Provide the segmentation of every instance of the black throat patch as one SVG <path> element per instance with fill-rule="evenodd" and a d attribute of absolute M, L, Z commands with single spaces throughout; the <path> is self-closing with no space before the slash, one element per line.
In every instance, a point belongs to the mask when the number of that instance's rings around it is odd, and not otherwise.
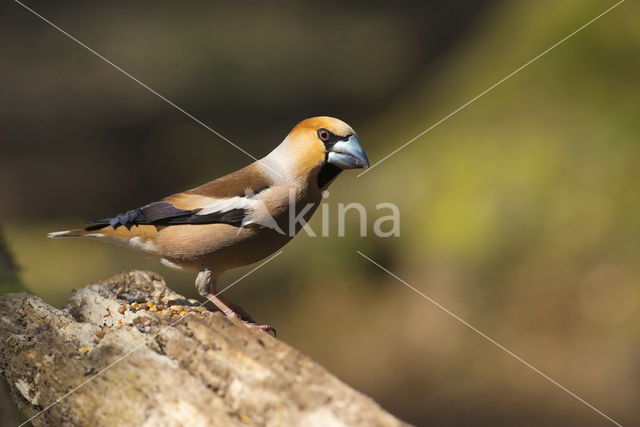
<path fill-rule="evenodd" d="M 318 188 L 322 189 L 343 170 L 332 164 L 325 162 L 318 174 L 317 180 Z"/>

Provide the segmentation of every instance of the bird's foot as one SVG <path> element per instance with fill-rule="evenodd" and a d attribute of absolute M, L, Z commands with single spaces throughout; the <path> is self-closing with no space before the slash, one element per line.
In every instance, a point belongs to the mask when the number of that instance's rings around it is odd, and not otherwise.
<path fill-rule="evenodd" d="M 225 317 L 233 319 L 238 319 L 242 320 L 244 324 L 250 327 L 265 331 L 266 332 L 272 334 L 275 338 L 276 332 L 275 328 L 271 327 L 270 325 L 260 324 L 257 323 L 252 320 L 247 320 L 242 317 L 236 312 L 231 311 L 222 313 L 226 316 Z M 203 315 L 211 317 L 217 312 L 209 311 L 210 310 L 203 312 Z"/>
<path fill-rule="evenodd" d="M 258 324 L 254 322 L 246 322 L 245 320 L 245 324 L 251 327 L 262 330 L 268 333 L 273 335 L 275 338 L 277 334 L 275 328 L 274 328 L 269 325 L 262 324 Z"/>

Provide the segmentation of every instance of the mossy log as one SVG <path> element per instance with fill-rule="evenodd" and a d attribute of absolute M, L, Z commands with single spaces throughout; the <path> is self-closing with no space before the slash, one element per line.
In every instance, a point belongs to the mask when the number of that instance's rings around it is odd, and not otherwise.
<path fill-rule="evenodd" d="M 193 426 L 274 425 L 367 425 L 394 426 L 404 424 L 382 409 L 372 400 L 343 383 L 314 361 L 265 332 L 248 327 L 240 321 L 228 319 L 220 313 L 209 316 L 196 311 L 193 302 L 167 288 L 162 278 L 153 272 L 131 271 L 74 291 L 64 310 L 56 309 L 35 296 L 24 293 L 0 296 L 0 371 L 8 383 L 11 395 L 18 408 L 29 418 L 46 409 L 31 421 L 35 425 L 188 425 Z"/>

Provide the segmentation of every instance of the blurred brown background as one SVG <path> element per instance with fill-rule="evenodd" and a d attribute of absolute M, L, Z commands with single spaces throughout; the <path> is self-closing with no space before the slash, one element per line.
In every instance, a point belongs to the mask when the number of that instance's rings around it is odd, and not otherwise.
<path fill-rule="evenodd" d="M 298 348 L 404 420 L 420 425 L 607 425 L 606 420 L 354 253 L 359 249 L 624 425 L 640 425 L 637 403 L 640 392 L 640 240 L 639 143 L 640 37 L 636 22 L 640 6 L 626 2 L 361 178 L 345 172 L 330 189 L 331 237 L 297 237 L 283 255 L 227 291 L 256 318 L 277 327 L 280 338 Z M 156 2 L 28 2 L 31 7 L 251 153 L 260 157 L 272 149 L 301 118 L 330 114 L 351 123 L 374 163 L 615 3 L 607 1 L 466 1 L 445 2 Z M 133 267 L 158 270 L 174 289 L 195 297 L 192 274 L 173 272 L 135 252 L 91 241 L 47 241 L 45 232 L 67 229 L 90 219 L 131 209 L 237 169 L 252 160 L 13 2 L 0 5 L 0 225 L 19 267 L 22 285 L 61 307 L 72 289 Z M 337 238 L 337 203 L 360 202 L 369 208 L 369 233 L 378 214 L 376 203 L 393 202 L 401 209 L 401 238 L 359 237 L 355 213 L 345 238 Z M 0 273 L 0 286 L 15 290 L 18 278 Z M 243 275 L 249 268 L 226 274 L 221 285 Z M 318 231 L 321 223 L 316 217 L 310 225 Z"/>

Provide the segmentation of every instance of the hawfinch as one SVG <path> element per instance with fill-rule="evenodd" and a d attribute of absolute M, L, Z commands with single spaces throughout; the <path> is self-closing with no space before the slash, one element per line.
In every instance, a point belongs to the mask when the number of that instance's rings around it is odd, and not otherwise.
<path fill-rule="evenodd" d="M 117 243 L 160 257 L 163 264 L 173 269 L 198 271 L 195 284 L 199 293 L 211 301 L 228 317 L 242 319 L 250 325 L 265 330 L 272 330 L 268 325 L 256 325 L 242 309 L 216 293 L 215 283 L 217 276 L 230 269 L 254 263 L 272 254 L 291 240 L 310 218 L 321 200 L 322 193 L 343 169 L 368 168 L 368 160 L 352 127 L 337 119 L 329 117 L 314 117 L 300 122 L 275 149 L 263 158 L 241 169 L 194 188 L 115 216 L 89 221 L 84 228 L 51 233 L 48 237 L 84 237 Z"/>

